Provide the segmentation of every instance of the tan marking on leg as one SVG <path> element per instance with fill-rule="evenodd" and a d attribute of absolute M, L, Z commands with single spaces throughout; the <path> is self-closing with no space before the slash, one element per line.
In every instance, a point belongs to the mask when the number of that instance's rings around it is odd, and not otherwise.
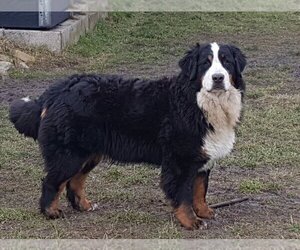
<path fill-rule="evenodd" d="M 70 182 L 70 187 L 71 189 L 75 194 L 78 199 L 78 201 L 79 207 L 81 211 L 87 211 L 92 210 L 94 209 L 91 202 L 87 199 L 86 200 L 85 187 L 85 183 L 89 173 L 82 173 L 81 171 L 74 176 L 73 176 Z M 103 159 L 103 155 L 96 155 L 91 157 L 83 164 L 82 170 L 83 170 L 87 163 L 88 164 L 92 163 L 96 165 Z"/>
<path fill-rule="evenodd" d="M 47 209 L 46 207 L 46 214 L 51 218 L 57 218 L 61 216 L 61 210 L 59 208 L 59 201 L 61 194 L 64 190 L 66 186 L 67 181 L 64 181 L 59 187 L 59 189 L 54 199 L 51 204 Z"/>
<path fill-rule="evenodd" d="M 194 183 L 194 188 L 193 203 L 193 207 L 195 212 L 197 216 L 203 218 L 210 219 L 214 217 L 214 211 L 210 208 L 208 206 L 206 202 L 206 198 L 205 181 L 205 177 L 201 176 L 197 176 Z"/>
<path fill-rule="evenodd" d="M 42 120 L 46 115 L 47 113 L 47 108 L 44 108 L 42 111 L 40 116 Z"/>
<path fill-rule="evenodd" d="M 83 174 L 80 172 L 74 176 L 71 180 L 70 182 L 70 186 L 71 190 L 75 193 L 76 197 L 79 199 L 78 201 L 80 208 L 80 210 L 85 211 L 89 210 L 91 207 L 91 202 L 86 199 L 86 196 L 84 188 L 85 188 L 85 182 L 88 175 L 89 174 Z"/>
<path fill-rule="evenodd" d="M 195 216 L 195 214 L 191 206 L 185 205 L 187 204 L 182 204 L 176 209 L 175 210 L 175 217 L 178 219 L 182 226 L 189 230 L 198 229 L 200 224 L 201 224 L 201 220 Z"/>

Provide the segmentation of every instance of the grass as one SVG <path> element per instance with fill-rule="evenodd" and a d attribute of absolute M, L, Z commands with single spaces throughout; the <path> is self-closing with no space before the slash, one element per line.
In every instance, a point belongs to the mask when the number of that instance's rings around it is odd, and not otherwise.
<path fill-rule="evenodd" d="M 237 165 L 241 167 L 255 167 L 265 165 L 275 167 L 281 167 L 291 165 L 297 165 L 300 161 L 300 157 L 299 150 L 300 144 L 298 140 L 295 140 L 300 133 L 299 120 L 300 122 L 299 101 L 297 96 L 276 96 L 268 95 L 268 87 L 264 90 L 260 90 L 259 104 L 248 106 L 244 115 L 243 122 L 239 128 L 238 133 L 238 142 L 235 148 L 236 153 L 224 161 L 224 165 Z M 254 98 L 250 94 L 250 98 Z"/>
<path fill-rule="evenodd" d="M 247 93 L 247 98 L 250 99 L 258 99 L 265 96 L 265 92 L 264 90 L 257 88 L 259 89 L 252 90 L 252 91 Z"/>
<path fill-rule="evenodd" d="M 163 13 L 149 13 L 145 14 L 137 13 L 133 13 L 121 14 L 117 13 L 110 16 L 108 21 L 100 23 L 96 28 L 96 32 L 92 33 L 82 38 L 78 44 L 69 49 L 70 53 L 95 59 L 92 68 L 99 70 L 103 69 L 106 65 L 109 67 L 113 66 L 117 68 L 119 64 L 130 63 L 134 64 L 139 63 L 146 64 L 163 63 L 172 56 L 178 56 L 182 54 L 185 49 L 182 45 L 188 39 L 189 41 L 194 40 L 197 33 L 229 33 L 236 32 L 241 34 L 249 31 L 255 29 L 259 32 L 269 31 L 271 30 L 278 31 L 278 28 L 287 22 L 291 23 L 292 27 L 296 28 L 294 22 L 297 18 L 297 15 L 285 16 L 278 14 L 270 14 L 264 15 L 251 13 L 251 22 L 249 22 L 249 13 Z M 241 25 L 235 26 L 238 21 Z"/>
<path fill-rule="evenodd" d="M 296 233 L 300 233 L 300 224 L 293 224 L 289 229 L 290 231 Z"/>
<path fill-rule="evenodd" d="M 25 221 L 34 220 L 38 217 L 36 214 L 36 213 L 28 211 L 28 210 L 21 209 L 5 208 L 0 208 L 0 223 L 3 223 L 9 221 Z"/>
<path fill-rule="evenodd" d="M 171 239 L 182 238 L 182 236 L 179 230 L 178 231 L 178 226 L 175 224 L 173 220 L 169 221 L 171 222 L 166 222 L 163 226 L 158 229 L 158 238 L 161 239 Z"/>
<path fill-rule="evenodd" d="M 25 79 L 40 79 L 56 77 L 78 71 L 124 72 L 128 74 L 143 74 L 148 77 L 157 76 L 164 73 L 164 68 L 169 68 L 175 73 L 176 63 L 188 47 L 198 41 L 228 41 L 241 46 L 248 56 L 249 65 L 245 73 L 247 91 L 244 118 L 238 129 L 237 142 L 233 153 L 227 158 L 221 161 L 229 177 L 219 168 L 213 171 L 209 195 L 215 202 L 234 198 L 242 193 L 255 195 L 261 194 L 267 199 L 252 206 L 238 205 L 218 210 L 217 220 L 209 223 L 208 230 L 192 232 L 183 231 L 171 215 L 171 210 L 159 188 L 159 170 L 144 165 L 112 166 L 103 165 L 95 169 L 88 180 L 87 187 L 88 198 L 100 203 L 101 210 L 90 213 L 79 213 L 68 207 L 65 197 L 60 204 L 67 215 L 66 219 L 55 221 L 47 221 L 38 214 L 38 201 L 40 194 L 40 181 L 44 174 L 42 170 L 42 162 L 37 144 L 32 140 L 19 135 L 8 121 L 7 106 L 0 106 L 0 183 L 1 202 L 0 217 L 0 236 L 7 238 L 133 238 L 226 238 L 233 237 L 266 238 L 300 238 L 299 219 L 296 215 L 293 222 L 289 223 L 289 215 L 294 213 L 294 206 L 284 204 L 298 198 L 300 145 L 298 138 L 300 133 L 300 102 L 297 87 L 300 81 L 295 76 L 298 71 L 299 52 L 295 42 L 300 35 L 298 29 L 299 13 L 114 13 L 106 20 L 98 24 L 95 31 L 80 39 L 78 44 L 70 47 L 60 56 L 28 48 L 21 48 L 37 58 L 37 62 L 27 71 L 13 70 L 11 76 L 21 82 Z M 4 52 L 9 51 L 8 44 L 0 47 Z M 28 81 L 28 90 L 32 81 Z M 219 195 L 222 190 L 227 192 Z"/>
<path fill-rule="evenodd" d="M 112 218 L 112 222 L 116 223 L 129 224 L 137 225 L 142 224 L 146 224 L 157 223 L 159 222 L 156 216 L 145 212 L 139 211 L 130 210 L 126 210 L 121 212 L 120 212 L 116 215 L 114 214 Z"/>
<path fill-rule="evenodd" d="M 240 36 L 258 34 L 262 35 L 269 34 L 275 35 L 285 31 L 287 26 L 289 31 L 297 31 L 298 27 L 296 22 L 300 19 L 298 13 L 220 13 L 189 13 L 177 12 L 175 13 L 114 13 L 110 14 L 108 19 L 103 22 L 99 22 L 94 31 L 81 38 L 77 44 L 69 47 L 63 55 L 59 56 L 50 53 L 44 54 L 40 52 L 35 53 L 37 61 L 33 71 L 16 70 L 12 71 L 11 76 L 17 78 L 38 78 L 49 77 L 81 71 L 86 72 L 106 72 L 118 69 L 122 66 L 125 67 L 135 67 L 135 65 L 163 65 L 172 59 L 177 58 L 182 55 L 187 48 L 197 42 L 211 42 L 214 36 L 220 36 L 221 42 L 225 34 L 237 34 Z M 249 51 L 253 51 L 257 50 L 257 45 L 252 44 L 245 46 Z M 239 44 L 238 40 L 230 41 Z"/>
<path fill-rule="evenodd" d="M 16 133 L 15 129 L 11 125 L 8 119 L 8 112 L 7 108 L 0 107 L 0 170 L 5 171 L 22 172 L 22 176 L 33 179 L 37 181 L 41 179 L 42 171 L 40 165 L 42 164 L 36 143 L 31 139 L 26 138 Z"/>
<path fill-rule="evenodd" d="M 23 79 L 21 80 L 28 79 L 43 79 L 53 77 L 53 72 L 47 72 L 43 70 L 30 71 L 26 70 L 14 69 L 12 70 L 10 70 L 9 75 L 11 78 L 18 79 Z M 60 74 L 57 71 L 55 74 L 56 77 L 62 76 L 60 77 L 64 76 L 65 72 Z"/>
<path fill-rule="evenodd" d="M 140 165 L 136 165 L 136 166 L 129 168 L 125 166 L 121 168 L 118 166 L 113 166 L 109 168 L 104 177 L 107 181 L 112 181 L 119 185 L 123 186 L 123 187 L 140 184 L 143 185 L 149 184 L 149 180 L 153 179 L 154 177 L 159 175 L 159 171 L 151 170 L 149 171 L 150 166 Z"/>
<path fill-rule="evenodd" d="M 275 192 L 280 190 L 280 185 L 277 183 L 271 182 L 267 182 L 254 179 L 255 180 L 245 180 L 241 181 L 239 188 L 239 190 L 243 193 L 247 193 L 252 194 L 264 192 Z"/>
<path fill-rule="evenodd" d="M 263 185 L 260 181 L 254 180 L 245 180 L 247 181 L 242 181 L 240 185 L 240 191 L 244 192 L 245 193 L 257 193 L 261 191 L 262 191 L 263 187 Z"/>
<path fill-rule="evenodd" d="M 182 49 L 182 43 L 193 34 L 209 32 L 210 33 L 245 33 L 254 30 L 262 32 L 278 31 L 281 26 L 285 26 L 287 22 L 291 22 L 292 29 L 296 29 L 296 25 L 292 22 L 297 20 L 298 14 L 291 14 L 290 16 L 278 14 L 242 13 L 149 13 L 145 14 L 139 13 L 133 13 L 121 14 L 117 13 L 110 16 L 109 21 L 100 23 L 97 27 L 96 31 L 81 39 L 77 45 L 72 47 L 69 51 L 82 56 L 88 57 L 102 55 L 106 56 L 117 54 L 113 60 L 119 62 L 125 60 L 127 62 L 133 59 L 133 62 L 147 62 L 154 63 L 159 59 L 163 59 L 166 53 L 169 54 L 172 49 L 178 52 Z M 238 21 L 240 25 L 235 25 Z M 171 49 L 168 44 L 172 44 Z M 248 20 L 251 15 L 251 21 Z"/>
<path fill-rule="evenodd" d="M 119 202 L 117 203 L 124 202 L 133 202 L 137 197 L 130 191 L 132 190 L 127 190 L 123 188 L 116 189 L 116 190 L 108 188 L 100 192 L 99 192 L 95 198 L 97 200 L 104 201 L 102 202 L 114 203 Z"/>

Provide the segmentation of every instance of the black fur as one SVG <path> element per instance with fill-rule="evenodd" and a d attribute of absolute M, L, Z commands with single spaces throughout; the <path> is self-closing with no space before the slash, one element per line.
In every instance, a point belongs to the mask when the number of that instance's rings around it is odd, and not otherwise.
<path fill-rule="evenodd" d="M 196 101 L 196 93 L 200 91 L 201 85 L 201 78 L 208 68 L 207 57 L 210 52 L 210 45 L 196 45 L 179 63 L 182 72 L 177 76 L 153 81 L 140 79 L 126 79 L 119 76 L 95 75 L 76 75 L 55 84 L 51 87 L 37 100 L 26 103 L 20 101 L 13 103 L 10 109 L 10 118 L 19 132 L 38 140 L 45 163 L 45 168 L 48 174 L 44 180 L 40 205 L 43 212 L 48 207 L 58 191 L 59 185 L 69 179 L 81 170 L 83 164 L 92 155 L 102 155 L 111 159 L 116 162 L 132 163 L 145 162 L 161 166 L 161 185 L 167 197 L 171 200 L 174 208 L 183 203 L 191 204 L 193 183 L 199 169 L 209 160 L 208 156 L 200 153 L 204 137 L 209 129 L 213 129 L 207 122 Z M 243 92 L 245 87 L 241 74 L 246 64 L 245 58 L 237 47 L 223 45 L 221 49 L 228 55 L 229 64 L 225 66 L 235 81 L 235 86 Z M 73 206 L 77 209 L 73 191 L 69 189 L 68 196 Z M 40 114 L 45 108 L 46 114 L 44 118 L 40 120 Z"/>
<path fill-rule="evenodd" d="M 38 136 L 38 131 L 40 122 L 41 106 L 34 101 L 26 102 L 22 100 L 16 100 L 10 107 L 9 113 L 9 117 L 10 121 L 14 124 L 15 128 L 22 134 L 26 136 L 34 138 L 36 140 Z"/>

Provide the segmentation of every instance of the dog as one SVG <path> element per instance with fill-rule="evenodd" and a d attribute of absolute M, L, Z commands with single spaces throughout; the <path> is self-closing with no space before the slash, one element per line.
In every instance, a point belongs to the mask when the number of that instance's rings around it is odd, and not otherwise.
<path fill-rule="evenodd" d="M 215 161 L 228 155 L 233 148 L 235 140 L 235 129 L 240 120 L 245 88 L 242 73 L 246 65 L 246 57 L 237 46 L 212 43 L 202 45 L 198 44 L 189 50 L 179 62 L 180 72 L 177 76 L 157 80 L 129 79 L 113 75 L 101 75 L 91 74 L 75 75 L 51 85 L 38 99 L 32 100 L 27 97 L 13 102 L 10 106 L 9 118 L 19 132 L 38 141 L 45 164 L 47 174 L 42 183 L 42 194 L 40 200 L 40 209 L 45 216 L 52 219 L 61 217 L 63 213 L 59 208 L 59 198 L 65 187 L 68 200 L 73 208 L 82 211 L 93 211 L 96 205 L 87 199 L 84 191 L 85 181 L 90 171 L 101 161 L 107 159 L 117 163 L 137 163 L 144 162 L 156 165 L 161 167 L 161 187 L 174 209 L 175 216 L 186 229 L 198 229 L 202 218 L 214 218 L 214 212 L 207 204 L 206 199 L 210 170 Z"/>

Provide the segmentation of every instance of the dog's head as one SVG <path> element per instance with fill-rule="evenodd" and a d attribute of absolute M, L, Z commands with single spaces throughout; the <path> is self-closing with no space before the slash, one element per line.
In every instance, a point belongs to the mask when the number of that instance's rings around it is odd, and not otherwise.
<path fill-rule="evenodd" d="M 198 44 L 185 55 L 185 57 L 180 60 L 179 65 L 182 71 L 181 74 L 182 74 L 190 80 L 188 81 L 194 82 L 204 88 L 209 92 L 218 91 L 227 91 L 232 85 L 243 93 L 245 88 L 242 77 L 242 73 L 246 65 L 246 58 L 239 48 L 232 45 L 220 45 L 216 43 L 212 43 L 210 44 L 200 45 Z"/>

